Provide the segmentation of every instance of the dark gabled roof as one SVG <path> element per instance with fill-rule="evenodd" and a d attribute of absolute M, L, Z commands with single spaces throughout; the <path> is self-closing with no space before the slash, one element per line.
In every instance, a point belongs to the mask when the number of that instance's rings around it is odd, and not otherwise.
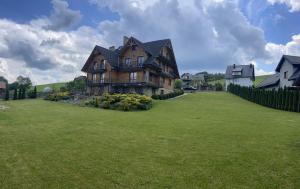
<path fill-rule="evenodd" d="M 170 39 L 164 39 L 162 40 L 153 41 L 149 42 L 143 43 L 144 48 L 152 55 L 154 56 L 158 56 L 160 53 L 161 48 L 168 43 L 171 43 Z"/>
<path fill-rule="evenodd" d="M 155 59 L 155 58 L 159 57 L 161 49 L 168 43 L 172 46 L 171 41 L 170 39 L 166 39 L 147 42 L 143 43 L 137 39 L 133 37 L 129 37 L 128 41 L 133 40 L 136 44 L 142 48 L 149 54 L 149 58 L 143 63 L 146 64 L 152 64 Z M 92 59 L 93 55 L 98 54 L 102 54 L 113 67 L 117 67 L 118 65 L 118 59 L 119 57 L 126 48 L 126 44 L 123 46 L 121 46 L 115 50 L 109 50 L 105 48 L 99 46 L 95 46 L 95 47 L 82 69 L 82 71 L 86 71 L 90 64 Z M 179 78 L 179 74 L 176 61 L 174 54 L 173 52 L 172 54 L 174 61 L 173 69 L 175 70 L 176 77 Z"/>
<path fill-rule="evenodd" d="M 280 80 L 280 73 L 276 73 L 276 74 L 271 75 L 265 78 L 261 83 L 257 85 L 257 88 L 265 88 L 278 85 Z"/>
<path fill-rule="evenodd" d="M 300 57 L 297 56 L 283 55 L 277 66 L 275 70 L 276 72 L 280 72 L 281 67 L 284 62 L 284 60 L 285 60 L 291 64 L 294 65 L 300 65 Z"/>
<path fill-rule="evenodd" d="M 118 62 L 118 55 L 119 51 L 118 49 L 114 50 L 110 50 L 96 45 L 93 50 L 88 59 L 83 67 L 81 71 L 87 71 L 87 70 L 89 66 L 92 62 L 90 61 L 95 55 L 100 54 L 104 56 L 110 64 L 113 67 L 117 66 Z"/>
<path fill-rule="evenodd" d="M 290 76 L 288 80 L 295 80 L 300 78 L 300 65 L 299 67 L 295 69 L 295 72 L 291 75 L 293 76 Z"/>
<path fill-rule="evenodd" d="M 255 79 L 254 70 L 254 65 L 250 65 L 252 64 L 248 65 L 233 65 L 227 66 L 226 72 L 225 75 L 225 79 L 242 78 L 249 78 L 249 77 L 253 80 Z M 234 76 L 233 77 L 232 72 L 239 71 L 239 70 L 241 71 L 241 75 L 237 76 L 236 75 Z"/>

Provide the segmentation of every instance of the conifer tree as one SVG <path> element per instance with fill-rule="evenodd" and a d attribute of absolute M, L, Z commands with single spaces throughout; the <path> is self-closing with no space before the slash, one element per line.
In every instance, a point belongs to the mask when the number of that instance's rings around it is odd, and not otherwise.
<path fill-rule="evenodd" d="M 18 93 L 16 92 L 18 92 L 16 87 L 14 90 L 13 100 L 17 100 L 18 98 Z"/>
<path fill-rule="evenodd" d="M 5 96 L 4 100 L 8 101 L 9 99 L 9 89 L 7 88 L 6 87 Z"/>
<path fill-rule="evenodd" d="M 33 93 L 33 98 L 37 98 L 37 89 L 35 85 Z"/>
<path fill-rule="evenodd" d="M 22 88 L 19 88 L 18 95 L 18 99 L 22 99 Z"/>

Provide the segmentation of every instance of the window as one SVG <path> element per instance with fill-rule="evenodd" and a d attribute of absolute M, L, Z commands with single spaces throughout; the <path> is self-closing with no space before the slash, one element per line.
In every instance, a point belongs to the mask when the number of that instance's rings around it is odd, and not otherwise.
<path fill-rule="evenodd" d="M 92 77 L 93 82 L 96 82 L 97 80 L 97 74 L 93 74 Z"/>
<path fill-rule="evenodd" d="M 241 71 L 233 71 L 232 74 L 234 76 L 241 76 L 242 75 Z"/>
<path fill-rule="evenodd" d="M 132 64 L 131 63 L 131 59 L 130 58 L 126 58 L 125 60 L 125 64 L 128 65 Z"/>
<path fill-rule="evenodd" d="M 172 82 L 172 80 L 170 78 L 168 81 L 169 86 L 171 86 Z"/>
<path fill-rule="evenodd" d="M 99 62 L 94 62 L 94 69 L 98 69 L 100 65 Z"/>
<path fill-rule="evenodd" d="M 130 76 L 129 80 L 130 78 L 130 82 L 136 82 L 137 78 L 137 72 L 132 72 L 131 71 Z"/>
<path fill-rule="evenodd" d="M 106 60 L 104 59 L 102 60 L 101 61 L 100 68 L 103 69 L 105 68 Z"/>
<path fill-rule="evenodd" d="M 142 66 L 144 62 L 144 57 L 143 56 L 139 56 L 137 59 L 138 66 Z"/>
<path fill-rule="evenodd" d="M 284 72 L 284 79 L 287 79 L 288 75 L 287 77 L 288 73 L 288 71 Z"/>
<path fill-rule="evenodd" d="M 104 73 L 100 75 L 100 83 L 104 83 L 105 79 L 105 74 Z"/>
<path fill-rule="evenodd" d="M 132 51 L 135 51 L 136 49 L 136 45 L 132 45 L 131 48 L 132 46 Z"/>

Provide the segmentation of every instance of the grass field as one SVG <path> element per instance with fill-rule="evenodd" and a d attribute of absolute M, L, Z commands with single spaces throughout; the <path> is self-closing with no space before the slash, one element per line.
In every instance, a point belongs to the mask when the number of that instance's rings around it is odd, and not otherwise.
<path fill-rule="evenodd" d="M 275 110 L 260 106 L 223 92 L 203 93 L 189 94 L 176 99 L 155 102 L 152 110 L 140 112 L 124 112 L 81 107 L 67 104 L 37 100 L 11 101 L 5 104 L 11 108 L 0 112 L 0 189 L 13 188 L 165 188 L 191 189 L 196 188 L 227 189 L 269 188 L 273 189 L 282 188 L 287 189 L 300 188 L 300 114 Z"/>
<path fill-rule="evenodd" d="M 255 77 L 254 86 L 256 86 L 262 82 L 267 76 L 270 76 L 268 75 L 263 75 L 261 76 L 257 76 Z M 218 80 L 207 82 L 210 84 L 214 85 L 216 83 L 222 83 L 220 84 L 225 85 L 225 80 L 223 79 L 219 80 Z"/>

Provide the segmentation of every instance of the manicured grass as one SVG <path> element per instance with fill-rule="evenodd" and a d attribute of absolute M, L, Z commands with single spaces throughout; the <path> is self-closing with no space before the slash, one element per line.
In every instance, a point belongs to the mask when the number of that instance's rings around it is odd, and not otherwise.
<path fill-rule="evenodd" d="M 60 83 L 55 83 L 40 85 L 35 86 L 37 87 L 37 91 L 40 92 L 42 92 L 45 87 L 50 87 L 54 90 L 58 90 L 61 88 L 59 87 L 65 86 L 66 83 L 64 82 Z"/>
<path fill-rule="evenodd" d="M 209 188 L 213 189 L 224 188 L 270 188 L 274 189 L 279 188 L 290 189 L 300 187 L 300 114 L 270 109 L 244 100 L 228 93 L 203 93 L 189 94 L 179 98 L 163 101 L 156 101 L 153 108 L 149 111 L 135 112 L 126 112 L 89 108 L 54 102 L 39 100 L 9 101 L 6 105 L 11 108 L 0 113 L 0 188 L 156 188 Z"/>

